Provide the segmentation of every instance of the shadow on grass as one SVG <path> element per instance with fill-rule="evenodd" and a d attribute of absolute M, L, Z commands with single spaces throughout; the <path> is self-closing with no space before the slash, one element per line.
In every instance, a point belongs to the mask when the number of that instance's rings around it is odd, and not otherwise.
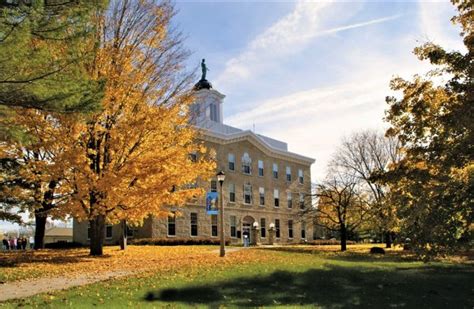
<path fill-rule="evenodd" d="M 66 264 L 82 262 L 89 259 L 106 259 L 111 256 L 106 254 L 106 255 L 95 257 L 93 257 L 86 253 L 81 253 L 62 250 L 47 249 L 47 250 L 34 251 L 30 250 L 24 251 L 13 251 L 2 253 L 0 256 L 0 267 L 17 267 L 21 264 L 43 263 L 52 264 Z"/>
<path fill-rule="evenodd" d="M 416 261 L 413 255 L 403 251 L 387 251 L 386 254 L 381 255 L 379 254 L 369 254 L 370 248 L 367 248 L 366 252 L 360 251 L 350 251 L 350 250 L 343 252 L 335 250 L 334 251 L 326 250 L 321 250 L 317 248 L 293 247 L 276 247 L 272 248 L 259 248 L 256 250 L 266 250 L 271 251 L 292 253 L 313 254 L 318 254 L 322 255 L 326 258 L 336 260 L 346 261 L 361 262 L 379 261 L 381 260 L 389 262 L 405 262 Z"/>
<path fill-rule="evenodd" d="M 150 302 L 184 303 L 190 305 L 200 305 L 215 306 L 222 304 L 233 306 L 260 306 L 287 305 L 291 306 L 306 305 L 336 308 L 358 306 L 362 308 L 385 308 L 390 307 L 419 308 L 471 308 L 474 304 L 472 297 L 472 273 L 469 268 L 437 268 L 429 269 L 421 268 L 413 272 L 406 272 L 350 267 L 342 267 L 326 264 L 324 269 L 312 269 L 302 272 L 277 271 L 265 276 L 236 278 L 231 280 L 199 285 L 151 291 L 145 295 L 144 300 Z"/>

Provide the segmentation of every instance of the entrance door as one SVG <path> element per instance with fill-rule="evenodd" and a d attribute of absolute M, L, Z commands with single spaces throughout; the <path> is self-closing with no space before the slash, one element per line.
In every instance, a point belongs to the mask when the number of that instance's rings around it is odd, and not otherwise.
<path fill-rule="evenodd" d="M 245 223 L 244 221 L 242 231 L 242 240 L 245 246 L 246 246 L 250 245 L 251 225 L 250 223 Z"/>

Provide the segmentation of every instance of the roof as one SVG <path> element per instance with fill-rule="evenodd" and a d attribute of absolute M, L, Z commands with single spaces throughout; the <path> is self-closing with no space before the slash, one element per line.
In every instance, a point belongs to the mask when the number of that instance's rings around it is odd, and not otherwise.
<path fill-rule="evenodd" d="M 73 230 L 74 229 L 70 228 L 53 227 L 51 228 L 46 230 L 45 232 L 45 236 L 59 236 L 72 237 L 73 235 Z"/>
<path fill-rule="evenodd" d="M 285 143 L 271 139 L 261 135 L 258 135 L 249 130 L 241 130 L 227 134 L 213 130 L 201 128 L 201 132 L 205 140 L 222 144 L 228 144 L 241 141 L 246 140 L 258 147 L 265 153 L 270 156 L 302 164 L 309 165 L 314 164 L 315 159 L 287 151 Z"/>

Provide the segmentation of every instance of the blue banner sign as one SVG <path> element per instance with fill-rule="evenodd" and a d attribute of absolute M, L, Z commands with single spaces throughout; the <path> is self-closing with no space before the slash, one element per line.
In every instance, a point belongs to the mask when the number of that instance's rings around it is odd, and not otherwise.
<path fill-rule="evenodd" d="M 211 215 L 214 214 L 218 214 L 218 193 L 216 192 L 208 192 L 206 196 L 206 208 L 207 214 Z"/>

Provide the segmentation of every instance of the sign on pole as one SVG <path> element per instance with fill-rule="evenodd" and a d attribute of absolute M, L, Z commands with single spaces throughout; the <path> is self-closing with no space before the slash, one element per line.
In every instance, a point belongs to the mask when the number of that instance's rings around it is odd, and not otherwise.
<path fill-rule="evenodd" d="M 208 192 L 206 196 L 206 210 L 208 215 L 218 214 L 218 193 L 216 192 Z"/>

